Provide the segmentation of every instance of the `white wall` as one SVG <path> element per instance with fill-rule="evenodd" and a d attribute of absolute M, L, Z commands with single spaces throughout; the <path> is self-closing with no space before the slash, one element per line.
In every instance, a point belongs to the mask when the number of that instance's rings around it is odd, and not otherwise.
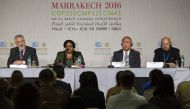
<path fill-rule="evenodd" d="M 184 54 L 186 62 L 185 61 L 186 66 L 190 66 L 190 49 L 189 45 L 190 37 L 189 38 L 190 30 L 190 0 L 114 0 L 122 2 L 122 10 L 121 8 L 122 16 L 122 31 L 105 31 L 101 32 L 97 31 L 93 32 L 85 32 L 51 31 L 51 25 L 50 6 L 52 0 L 0 0 L 0 42 L 6 42 L 7 44 L 4 48 L 0 48 L 1 52 L 6 52 L 4 53 L 0 53 L 0 66 L 6 66 L 6 62 L 8 57 L 8 51 L 15 35 L 20 34 L 24 34 L 28 44 L 30 45 L 30 42 L 37 41 L 41 46 L 45 41 L 46 45 L 45 48 L 47 48 L 47 54 L 41 55 L 44 53 L 38 54 L 40 65 L 45 65 L 53 62 L 56 56 L 57 52 L 63 49 L 62 44 L 67 39 L 71 39 L 77 42 L 77 47 L 84 55 L 87 66 L 92 67 L 98 67 L 107 66 L 109 62 L 109 59 L 113 51 L 120 49 L 120 41 L 123 36 L 127 35 L 131 36 L 134 42 L 134 47 L 137 48 L 137 43 L 141 44 L 140 48 L 142 48 L 141 53 L 142 66 L 145 66 L 145 61 L 152 61 L 154 53 L 152 52 L 159 46 L 160 40 L 163 36 L 171 36 L 173 45 L 181 50 L 181 54 Z M 110 51 L 102 51 L 108 54 L 101 53 L 103 54 L 95 55 L 95 42 L 98 41 L 104 43 L 108 42 L 109 44 Z M 113 0 L 103 0 L 106 1 L 115 1 Z M 96 1 L 103 1 L 101 0 L 93 0 Z"/>

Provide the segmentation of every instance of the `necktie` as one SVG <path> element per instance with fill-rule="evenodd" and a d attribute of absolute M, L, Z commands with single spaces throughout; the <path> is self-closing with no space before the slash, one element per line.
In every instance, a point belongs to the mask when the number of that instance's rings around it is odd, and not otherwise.
<path fill-rule="evenodd" d="M 20 60 L 23 61 L 23 52 L 25 51 L 21 50 L 20 51 Z"/>
<path fill-rule="evenodd" d="M 124 61 L 127 63 L 125 64 L 129 64 L 129 56 L 126 52 L 125 54 Z"/>

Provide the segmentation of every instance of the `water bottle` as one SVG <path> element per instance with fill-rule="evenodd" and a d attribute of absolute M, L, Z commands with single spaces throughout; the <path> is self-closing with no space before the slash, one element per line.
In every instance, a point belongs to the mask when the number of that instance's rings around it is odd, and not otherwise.
<path fill-rule="evenodd" d="M 27 66 L 30 67 L 31 67 L 31 58 L 32 57 L 28 56 L 27 61 Z"/>
<path fill-rule="evenodd" d="M 79 56 L 77 60 L 77 65 L 80 66 L 81 66 L 81 56 Z"/>
<path fill-rule="evenodd" d="M 183 67 L 184 69 L 185 64 L 184 66 L 185 62 L 184 55 L 182 55 L 181 58 L 181 67 Z"/>

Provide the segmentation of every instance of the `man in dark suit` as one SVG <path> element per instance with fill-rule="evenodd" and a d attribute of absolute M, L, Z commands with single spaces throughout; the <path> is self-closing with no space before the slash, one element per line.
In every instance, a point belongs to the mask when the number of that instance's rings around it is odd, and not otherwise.
<path fill-rule="evenodd" d="M 154 60 L 152 61 L 157 62 L 164 62 L 164 67 L 174 67 L 179 66 L 180 68 L 181 64 L 180 53 L 180 50 L 177 48 L 172 47 L 171 40 L 169 37 L 164 37 L 163 39 L 162 37 L 161 44 L 161 48 L 159 48 L 154 51 L 155 55 L 154 56 Z"/>
<path fill-rule="evenodd" d="M 10 50 L 10 54 L 7 62 L 7 65 L 9 68 L 10 64 L 15 64 L 19 65 L 23 64 L 27 64 L 27 60 L 29 56 L 31 58 L 31 62 L 34 61 L 35 61 L 36 66 L 40 65 L 39 64 L 38 59 L 36 52 L 36 49 L 25 45 L 25 40 L 23 35 L 16 35 L 14 41 L 15 39 L 15 43 L 17 47 L 15 47 Z"/>
<path fill-rule="evenodd" d="M 55 83 L 56 87 L 61 88 L 67 91 L 70 96 L 72 93 L 72 91 L 70 83 L 67 83 L 63 81 L 63 80 L 65 76 L 65 74 L 64 67 L 60 65 L 54 65 L 53 67 L 53 71 L 54 70 L 56 74 L 56 78 Z"/>
<path fill-rule="evenodd" d="M 130 67 L 133 68 L 140 68 L 141 64 L 140 54 L 139 52 L 132 49 L 131 48 L 133 44 L 132 43 L 132 39 L 128 36 L 126 36 L 122 38 L 122 44 L 121 42 L 122 49 L 118 51 L 116 51 L 114 52 L 112 62 L 126 62 L 126 58 L 127 56 L 128 58 L 127 60 L 130 62 L 128 62 Z"/>

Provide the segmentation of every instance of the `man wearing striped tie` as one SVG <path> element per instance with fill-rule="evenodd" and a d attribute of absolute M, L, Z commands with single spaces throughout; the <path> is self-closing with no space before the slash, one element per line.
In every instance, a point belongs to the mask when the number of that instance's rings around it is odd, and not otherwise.
<path fill-rule="evenodd" d="M 38 60 L 37 54 L 36 53 L 36 49 L 25 45 L 25 40 L 23 35 L 16 35 L 14 39 L 15 43 L 17 47 L 12 48 L 10 49 L 10 53 L 7 63 L 7 67 L 9 67 L 11 63 L 12 64 L 20 65 L 23 64 L 27 64 L 27 59 L 30 58 L 31 58 L 31 63 L 32 61 L 35 62 L 36 66 L 38 66 L 39 65 Z"/>

